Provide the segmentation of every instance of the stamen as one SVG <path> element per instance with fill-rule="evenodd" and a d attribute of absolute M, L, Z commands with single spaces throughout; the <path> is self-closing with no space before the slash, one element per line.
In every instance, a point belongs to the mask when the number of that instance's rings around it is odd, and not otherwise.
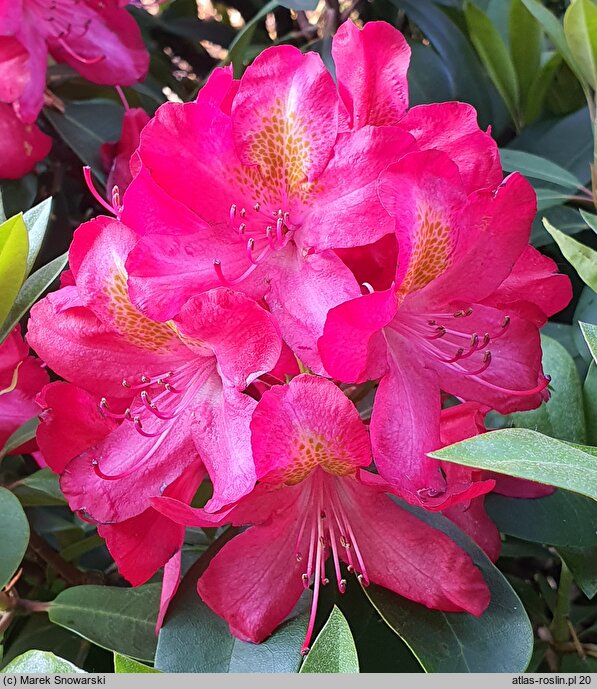
<path fill-rule="evenodd" d="M 371 284 L 367 282 L 363 282 L 362 285 L 367 291 L 367 293 L 371 294 L 375 291 Z"/>
<path fill-rule="evenodd" d="M 102 198 L 102 197 L 94 186 L 91 174 L 91 168 L 88 166 L 84 166 L 83 169 L 84 178 L 90 192 L 97 202 L 109 212 L 114 215 L 117 215 L 115 208 L 109 205 L 107 201 Z"/>
<path fill-rule="evenodd" d="M 63 37 L 58 38 L 58 42 L 64 50 L 76 60 L 84 64 L 89 65 L 93 65 L 98 63 L 105 59 L 105 55 L 101 55 L 94 58 L 86 58 L 82 56 L 72 49 L 66 42 Z"/>
<path fill-rule="evenodd" d="M 479 375 L 484 372 L 488 368 L 491 363 L 492 357 L 490 351 L 485 351 L 483 357 L 483 361 L 484 363 L 482 367 L 475 371 L 471 372 L 467 371 L 463 374 L 469 376 L 474 376 Z"/>

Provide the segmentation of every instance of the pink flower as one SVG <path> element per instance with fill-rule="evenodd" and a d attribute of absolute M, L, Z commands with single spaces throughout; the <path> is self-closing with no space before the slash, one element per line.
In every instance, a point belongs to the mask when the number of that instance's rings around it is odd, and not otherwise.
<path fill-rule="evenodd" d="M 538 329 L 550 315 L 564 307 L 572 295 L 567 277 L 557 274 L 555 264 L 527 245 L 536 206 L 533 188 L 518 174 L 510 175 L 496 191 L 482 190 L 468 194 L 457 166 L 445 153 L 431 150 L 409 154 L 386 170 L 380 178 L 380 196 L 395 222 L 399 258 L 393 285 L 389 289 L 359 297 L 330 310 L 319 346 L 324 365 L 329 374 L 348 383 L 380 378 L 371 420 L 372 451 L 380 474 L 399 489 L 406 500 L 438 507 L 451 493 L 436 464 L 424 454 L 439 446 L 440 389 L 465 400 L 480 402 L 502 413 L 534 408 L 548 395 L 541 365 L 541 352 Z"/>
<path fill-rule="evenodd" d="M 450 538 L 409 514 L 383 493 L 390 487 L 377 476 L 362 470 L 372 462 L 368 434 L 354 406 L 331 381 L 302 374 L 285 386 L 277 386 L 265 393 L 256 407 L 251 424 L 252 444 L 259 483 L 253 492 L 222 514 L 221 522 L 253 526 L 225 545 L 212 561 L 197 585 L 200 595 L 211 608 L 228 622 L 231 632 L 240 639 L 258 643 L 264 640 L 291 611 L 304 589 L 314 582 L 312 613 L 302 652 L 309 650 L 321 584 L 327 584 L 324 561 L 331 556 L 340 593 L 347 587 L 339 563 L 344 562 L 365 586 L 371 581 L 428 607 L 448 611 L 467 611 L 479 616 L 489 604 L 489 593 L 482 577 L 469 558 Z M 168 497 L 160 497 L 152 501 L 156 509 L 178 522 L 195 526 L 214 525 L 214 517 Z"/>
<path fill-rule="evenodd" d="M 40 360 L 30 355 L 29 349 L 21 336 L 20 327 L 16 326 L 0 346 L 0 450 L 4 446 L 9 437 L 23 424 L 38 415 L 39 408 L 35 401 L 36 395 L 48 381 L 48 374 L 43 368 Z M 35 451 L 35 443 L 29 443 L 16 449 L 15 454 Z"/>
<path fill-rule="evenodd" d="M 112 195 L 113 207 L 112 212 L 119 212 L 120 200 L 133 178 L 129 163 L 133 154 L 138 147 L 141 131 L 150 119 L 146 112 L 141 108 L 129 108 L 124 100 L 125 108 L 121 134 L 119 141 L 106 143 L 101 146 L 101 157 L 104 168 L 108 175 L 106 189 L 110 191 Z"/>
<path fill-rule="evenodd" d="M 280 338 L 270 315 L 248 298 L 224 288 L 209 291 L 189 301 L 174 321 L 159 324 L 141 315 L 129 302 L 124 267 L 126 256 L 137 239 L 130 229 L 118 222 L 102 216 L 78 228 L 69 253 L 69 263 L 77 286 L 65 286 L 32 307 L 28 338 L 34 348 L 55 372 L 89 393 L 115 427 L 99 442 L 93 443 L 63 466 L 54 463 L 71 508 L 102 524 L 119 523 L 140 515 L 149 508 L 149 498 L 162 493 L 201 458 L 215 486 L 210 508 L 215 510 L 247 493 L 253 487 L 255 472 L 251 457 L 249 423 L 256 401 L 241 392 L 257 377 L 275 365 L 280 353 Z M 89 412 L 89 402 L 71 408 L 70 424 L 85 423 Z"/>
<path fill-rule="evenodd" d="M 16 112 L 24 122 L 30 123 L 35 120 L 43 104 L 48 53 L 55 61 L 68 63 L 85 78 L 96 83 L 129 85 L 143 79 L 147 71 L 149 58 L 136 23 L 118 0 L 0 0 L 0 101 L 14 104 Z"/>
<path fill-rule="evenodd" d="M 256 298 L 264 297 L 291 349 L 311 368 L 322 371 L 316 346 L 328 309 L 361 293 L 357 281 L 333 250 L 375 242 L 393 229 L 389 217 L 379 202 L 375 183 L 380 172 L 412 147 L 414 139 L 401 128 L 366 126 L 354 131 L 346 129 L 344 106 L 333 81 L 317 53 L 303 54 L 291 45 L 266 49 L 248 69 L 240 81 L 234 81 L 229 70 L 215 70 L 195 103 L 163 105 L 143 132 L 139 149 L 140 170 L 126 193 L 122 219 L 143 236 L 127 262 L 132 300 L 149 316 L 161 320 L 169 318 L 193 294 L 222 285 L 232 286 Z"/>
<path fill-rule="evenodd" d="M 52 143 L 52 139 L 42 132 L 34 123 L 26 124 L 19 119 L 10 105 L 0 103 L 0 179 L 18 179 L 31 171 L 37 163 L 49 153 Z"/>

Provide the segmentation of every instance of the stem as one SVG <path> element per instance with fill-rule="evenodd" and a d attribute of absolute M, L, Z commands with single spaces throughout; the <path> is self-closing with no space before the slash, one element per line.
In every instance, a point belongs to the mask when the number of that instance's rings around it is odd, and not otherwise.
<path fill-rule="evenodd" d="M 568 618 L 570 610 L 570 601 L 573 578 L 572 574 L 562 559 L 560 578 L 557 594 L 556 607 L 551 625 L 551 629 L 555 643 L 561 643 L 568 642 L 570 637 L 570 631 L 568 625 Z"/>
<path fill-rule="evenodd" d="M 66 561 L 50 547 L 48 543 L 35 532 L 31 530 L 30 547 L 33 552 L 55 570 L 69 585 L 74 586 L 81 585 L 86 582 L 86 575 L 70 563 Z"/>

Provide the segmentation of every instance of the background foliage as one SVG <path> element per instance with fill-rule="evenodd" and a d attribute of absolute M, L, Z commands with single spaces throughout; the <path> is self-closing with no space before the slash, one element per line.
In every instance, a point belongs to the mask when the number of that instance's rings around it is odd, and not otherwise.
<path fill-rule="evenodd" d="M 52 472 L 38 469 L 30 456 L 5 456 L 35 434 L 35 422 L 24 425 L 0 452 L 0 590 L 0 610 L 11 609 L 0 617 L 0 666 L 7 670 L 150 672 L 154 671 L 219 672 L 248 671 L 323 672 L 390 671 L 597 671 L 597 365 L 597 254 L 593 251 L 597 221 L 591 175 L 594 152 L 595 90 L 597 86 L 597 6 L 590 0 L 512 0 L 366 0 L 346 1 L 290 0 L 286 2 L 175 0 L 150 11 L 132 7 L 152 56 L 150 73 L 145 83 L 125 90 L 128 101 L 152 114 L 164 100 L 191 100 L 216 64 L 232 63 L 236 77 L 264 47 L 285 42 L 320 53 L 331 71 L 330 38 L 341 20 L 386 20 L 404 32 L 413 48 L 409 77 L 411 104 L 457 99 L 471 103 L 500 145 L 505 171 L 521 170 L 534 184 L 540 204 L 531 243 L 556 261 L 574 284 L 574 302 L 544 328 L 544 369 L 551 377 L 552 400 L 538 410 L 490 419 L 499 432 L 480 436 L 436 454 L 445 460 L 490 468 L 560 486 L 552 496 L 531 501 L 490 495 L 487 509 L 503 535 L 503 550 L 496 566 L 452 524 L 439 515 L 418 514 L 459 541 L 481 568 L 492 591 L 492 604 L 482 618 L 427 610 L 373 585 L 362 591 L 351 586 L 344 597 L 328 586 L 320 606 L 319 635 L 304 663 L 298 651 L 307 625 L 307 600 L 264 645 L 252 646 L 230 637 L 226 625 L 196 597 L 196 577 L 231 534 L 189 529 L 183 554 L 187 573 L 158 639 L 153 633 L 159 597 L 158 582 L 127 589 L 94 527 L 69 513 Z M 124 110 L 114 89 L 89 84 L 64 65 L 52 65 L 48 76 L 55 103 L 44 111 L 40 126 L 54 137 L 53 151 L 33 172 L 20 180 L 0 183 L 0 251 L 0 341 L 54 281 L 67 262 L 65 254 L 76 226 L 99 212 L 83 180 L 81 165 L 91 165 L 100 190 L 105 178 L 99 155 L 100 144 L 118 139 Z"/>

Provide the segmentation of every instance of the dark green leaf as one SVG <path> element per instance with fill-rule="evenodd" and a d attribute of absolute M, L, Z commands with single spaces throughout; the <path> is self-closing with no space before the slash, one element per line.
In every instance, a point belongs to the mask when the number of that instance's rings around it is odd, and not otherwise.
<path fill-rule="evenodd" d="M 84 163 L 92 167 L 96 175 L 103 181 L 105 180 L 100 155 L 100 148 L 103 143 L 119 140 L 123 116 L 123 107 L 114 101 L 103 99 L 94 100 L 64 102 L 65 110 L 64 114 L 52 109 L 45 109 L 44 113 L 58 134 L 80 159 Z"/>
<path fill-rule="evenodd" d="M 5 338 L 12 329 L 32 306 L 43 294 L 50 286 L 62 271 L 66 264 L 68 256 L 66 252 L 39 269 L 32 275 L 30 275 L 22 286 L 10 311 L 0 329 L 0 342 Z"/>
<path fill-rule="evenodd" d="M 597 504 L 594 500 L 562 490 L 557 490 L 551 496 L 535 499 L 520 499 L 491 494 L 486 497 L 486 506 L 488 514 L 502 532 L 525 540 L 557 546 L 567 546 L 592 547 L 597 546 Z"/>
<path fill-rule="evenodd" d="M 590 350 L 592 355 L 595 362 L 597 362 L 597 326 L 587 323 L 580 322 L 579 324 L 584 338 Z"/>
<path fill-rule="evenodd" d="M 537 21 L 520 0 L 511 0 L 509 16 L 509 31 L 510 47 L 521 95 L 524 99 L 530 88 L 540 67 L 542 31 Z"/>
<path fill-rule="evenodd" d="M 559 670 L 563 673 L 580 673 L 590 675 L 597 672 L 597 658 L 589 657 L 582 658 L 575 653 L 569 653 L 562 656 Z"/>
<path fill-rule="evenodd" d="M 59 485 L 58 476 L 52 472 L 49 468 L 44 468 L 25 478 L 20 480 L 13 489 L 13 492 L 24 506 L 52 506 L 65 505 L 66 501 L 60 489 Z"/>
<path fill-rule="evenodd" d="M 572 192 L 581 187 L 582 183 L 577 177 L 560 166 L 542 157 L 523 151 L 519 151 L 512 149 L 501 149 L 500 154 L 502 165 L 506 172 L 518 171 L 526 176 L 552 183 L 568 189 Z"/>
<path fill-rule="evenodd" d="M 570 547 L 568 548 L 558 548 L 558 552 L 572 573 L 576 583 L 589 599 L 593 598 L 597 592 L 597 547 L 587 549 Z"/>
<path fill-rule="evenodd" d="M 80 586 L 69 588 L 59 594 L 49 607 L 49 617 L 52 622 L 68 629 L 104 648 L 144 661 L 153 661 L 156 643 L 155 627 L 159 603 L 161 585 L 157 584 L 149 584 L 136 588 L 122 588 L 99 586 Z"/>
<path fill-rule="evenodd" d="M 340 610 L 335 605 L 331 614 L 312 646 L 300 669 L 300 673 L 359 673 L 359 666 L 357 652 L 350 628 L 345 618 Z"/>
<path fill-rule="evenodd" d="M 583 401 L 585 414 L 587 435 L 587 442 L 593 446 L 597 446 L 597 365 L 593 362 L 589 368 L 583 387 Z"/>
<path fill-rule="evenodd" d="M 534 430 L 554 438 L 584 444 L 586 440 L 586 427 L 583 406 L 581 382 L 573 359 L 563 346 L 549 337 L 542 336 L 543 366 L 544 372 L 552 378 L 549 387 L 551 394 L 549 401 L 543 403 L 538 409 L 511 414 L 510 419 L 515 427 Z"/>
<path fill-rule="evenodd" d="M 145 665 L 133 659 L 123 655 L 116 653 L 114 655 L 114 667 L 116 673 L 159 673 L 160 671 Z"/>
<path fill-rule="evenodd" d="M 533 80 L 528 91 L 525 95 L 523 108 L 524 120 L 528 123 L 535 121 L 540 115 L 548 93 L 563 63 L 563 59 L 560 54 L 556 53 L 539 69 L 536 72 Z"/>
<path fill-rule="evenodd" d="M 365 592 L 386 622 L 409 646 L 427 672 L 522 672 L 528 664 L 533 649 L 533 634 L 529 620 L 522 604 L 510 585 L 501 573 L 488 559 L 481 549 L 444 517 L 408 506 L 408 510 L 429 524 L 445 532 L 471 555 L 475 563 L 481 570 L 491 593 L 491 604 L 481 617 L 477 618 L 467 613 L 446 613 L 430 609 L 401 597 L 381 587 L 370 585 Z"/>
<path fill-rule="evenodd" d="M 485 469 L 512 476 L 540 482 L 573 491 L 597 500 L 597 464 L 592 455 L 572 445 L 527 429 L 512 428 L 493 431 L 463 441 L 428 454 L 434 458 L 476 468 Z"/>
<path fill-rule="evenodd" d="M 1 672 L 6 673 L 40 673 L 45 674 L 66 673 L 70 674 L 86 672 L 70 662 L 58 657 L 51 652 L 35 650 L 31 650 L 16 658 L 6 666 Z"/>
<path fill-rule="evenodd" d="M 443 60 L 433 48 L 415 42 L 411 47 L 411 60 L 408 74 L 409 96 L 410 105 L 426 104 L 441 101 L 453 100 L 455 96 L 450 87 L 450 81 Z"/>
<path fill-rule="evenodd" d="M 3 180 L 0 185 L 0 222 L 30 208 L 34 201 L 37 193 L 38 185 L 37 176 L 32 173 L 16 180 Z"/>
<path fill-rule="evenodd" d="M 470 3 L 465 5 L 464 11 L 470 38 L 493 83 L 502 97 L 511 115 L 513 122 L 519 123 L 519 88 L 516 73 L 507 48 L 498 31 L 490 19 L 475 5 Z"/>
<path fill-rule="evenodd" d="M 597 323 L 597 294 L 589 287 L 585 285 L 577 302 L 572 321 L 573 323 L 573 339 L 577 350 L 588 366 L 593 361 L 593 357 L 584 337 L 580 326 L 580 322 L 591 323 Z"/>
<path fill-rule="evenodd" d="M 26 422 L 9 436 L 4 446 L 0 451 L 0 460 L 5 456 L 10 453 L 25 443 L 35 438 L 37 426 L 39 425 L 39 419 L 36 417 Z"/>
<path fill-rule="evenodd" d="M 28 546 L 29 538 L 29 527 L 27 519 L 17 498 L 8 490 L 0 487 L 0 545 L 0 590 L 8 583 L 17 570 Z"/>

